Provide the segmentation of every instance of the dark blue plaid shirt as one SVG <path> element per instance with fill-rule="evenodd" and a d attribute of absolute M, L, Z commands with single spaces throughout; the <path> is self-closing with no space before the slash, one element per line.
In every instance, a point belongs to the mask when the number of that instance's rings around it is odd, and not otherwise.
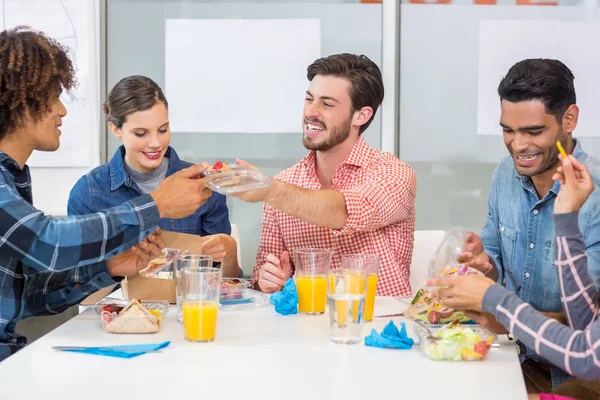
<path fill-rule="evenodd" d="M 109 275 L 104 260 L 126 250 L 154 231 L 159 224 L 160 216 L 151 195 L 144 195 L 102 212 L 82 216 L 63 218 L 51 218 L 33 207 L 32 202 L 30 173 L 27 166 L 22 169 L 7 154 L 0 152 L 0 361 L 26 345 L 26 338 L 14 332 L 17 324 L 21 319 L 38 315 L 57 314 L 78 303 L 90 294 L 101 288 L 116 282 Z"/>

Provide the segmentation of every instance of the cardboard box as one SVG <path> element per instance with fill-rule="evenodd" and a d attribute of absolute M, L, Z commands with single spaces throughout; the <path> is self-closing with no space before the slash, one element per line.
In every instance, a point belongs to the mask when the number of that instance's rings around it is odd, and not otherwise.
<path fill-rule="evenodd" d="M 137 274 L 125 278 L 121 283 L 122 291 L 125 299 L 130 300 L 134 298 L 147 301 L 156 300 L 165 300 L 172 304 L 176 303 L 175 279 L 165 279 L 149 277 L 143 277 Z M 186 250 L 191 254 L 202 254 L 202 237 L 196 235 L 166 231 L 161 234 L 167 247 Z"/>

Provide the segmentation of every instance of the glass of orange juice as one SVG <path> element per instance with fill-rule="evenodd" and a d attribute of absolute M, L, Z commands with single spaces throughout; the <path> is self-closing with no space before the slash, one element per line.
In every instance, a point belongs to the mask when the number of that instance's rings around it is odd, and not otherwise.
<path fill-rule="evenodd" d="M 378 276 L 378 272 L 380 263 L 380 259 L 378 255 L 370 254 L 350 254 L 342 256 L 341 269 L 354 270 L 358 269 L 367 271 L 367 285 L 364 312 L 364 322 L 370 322 L 373 317 Z"/>
<path fill-rule="evenodd" d="M 194 342 L 205 342 L 214 341 L 216 334 L 216 329 L 221 283 L 221 270 L 217 268 L 189 267 L 179 271 L 181 275 L 182 301 L 182 308 L 184 331 L 186 340 Z"/>
<path fill-rule="evenodd" d="M 176 299 L 178 318 L 179 323 L 183 322 L 182 305 L 183 292 L 181 275 L 180 271 L 186 268 L 211 268 L 213 264 L 213 261 L 211 256 L 199 254 L 181 254 L 174 259 L 173 271 L 176 287 Z"/>
<path fill-rule="evenodd" d="M 298 294 L 298 312 L 304 314 L 322 314 L 325 312 L 327 300 L 327 276 L 331 262 L 333 252 L 329 249 L 313 248 L 298 248 L 294 250 L 295 258 L 295 282 Z"/>

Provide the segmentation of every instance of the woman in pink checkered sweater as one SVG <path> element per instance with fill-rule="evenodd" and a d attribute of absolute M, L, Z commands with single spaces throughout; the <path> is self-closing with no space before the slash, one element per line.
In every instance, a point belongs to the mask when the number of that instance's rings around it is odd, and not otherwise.
<path fill-rule="evenodd" d="M 588 264 L 583 237 L 578 226 L 578 211 L 595 188 L 586 167 L 570 155 L 566 160 L 561 156 L 562 164 L 553 178 L 560 181 L 561 188 L 554 205 L 555 234 L 556 238 L 555 255 L 559 277 L 561 296 L 569 327 L 543 315 L 504 287 L 488 278 L 477 276 L 434 278 L 425 284 L 439 287 L 434 294 L 440 297 L 443 304 L 456 309 L 473 310 L 475 319 L 496 323 L 496 332 L 500 324 L 529 348 L 534 349 L 542 357 L 572 375 L 585 380 L 595 380 L 600 378 L 600 321 L 597 317 L 599 310 L 599 292 L 588 272 Z M 558 395 L 540 394 L 539 399 L 568 399 Z M 495 319 L 487 317 L 485 313 L 491 313 Z"/>

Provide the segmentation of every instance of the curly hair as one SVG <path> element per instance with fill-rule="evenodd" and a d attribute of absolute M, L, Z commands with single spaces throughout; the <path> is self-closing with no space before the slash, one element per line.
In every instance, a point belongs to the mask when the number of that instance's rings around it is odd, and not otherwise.
<path fill-rule="evenodd" d="M 21 126 L 24 119 L 27 115 L 35 121 L 41 120 L 46 112 L 51 111 L 51 98 L 64 90 L 69 91 L 75 87 L 77 83 L 73 64 L 68 55 L 66 47 L 42 33 L 25 26 L 20 26 L 13 29 L 0 32 L 0 140 L 4 139 L 8 134 Z"/>

